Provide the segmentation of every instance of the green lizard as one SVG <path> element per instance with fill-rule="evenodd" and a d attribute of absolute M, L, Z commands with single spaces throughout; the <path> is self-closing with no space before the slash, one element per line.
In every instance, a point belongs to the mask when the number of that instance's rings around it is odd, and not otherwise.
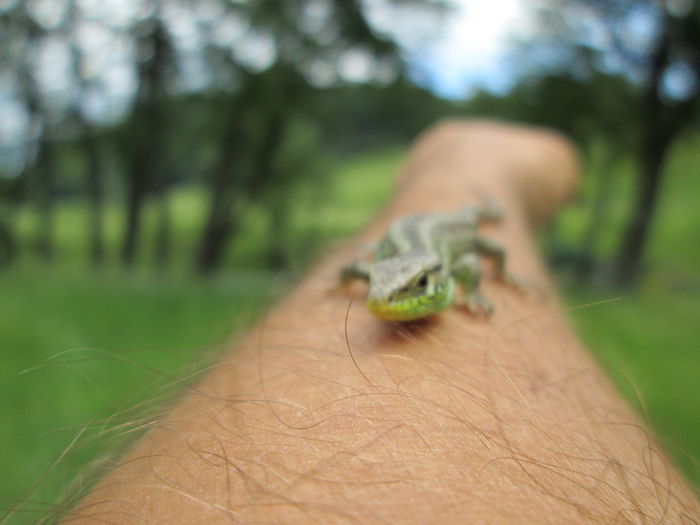
<path fill-rule="evenodd" d="M 369 283 L 367 306 L 372 313 L 382 319 L 397 321 L 409 321 L 434 314 L 454 303 L 465 306 L 472 313 L 483 312 L 489 316 L 493 309 L 490 303 L 479 291 L 480 271 L 479 254 L 494 259 L 496 276 L 502 280 L 517 281 L 505 273 L 505 253 L 501 246 L 489 239 L 478 235 L 477 228 L 482 222 L 500 220 L 502 213 L 492 204 L 479 207 L 467 207 L 451 212 L 417 214 L 398 218 L 375 247 L 372 264 L 358 259 L 341 270 L 340 285 L 345 285 L 358 278 Z"/>

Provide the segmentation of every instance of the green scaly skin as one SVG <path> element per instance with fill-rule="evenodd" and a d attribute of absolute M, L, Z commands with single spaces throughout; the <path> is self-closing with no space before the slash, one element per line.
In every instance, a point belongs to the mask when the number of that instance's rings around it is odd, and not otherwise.
<path fill-rule="evenodd" d="M 375 249 L 372 263 L 357 260 L 341 270 L 341 286 L 359 278 L 369 283 L 367 306 L 374 315 L 382 319 L 393 321 L 409 321 L 425 317 L 441 311 L 454 303 L 465 306 L 473 313 L 483 312 L 488 315 L 493 311 L 491 305 L 478 290 L 480 278 L 479 254 L 494 258 L 497 277 L 505 278 L 505 254 L 501 247 L 494 242 L 478 235 L 477 228 L 484 221 L 501 219 L 501 215 L 494 205 L 490 204 L 482 207 L 468 207 L 452 212 L 428 213 L 402 217 L 392 224 Z"/>

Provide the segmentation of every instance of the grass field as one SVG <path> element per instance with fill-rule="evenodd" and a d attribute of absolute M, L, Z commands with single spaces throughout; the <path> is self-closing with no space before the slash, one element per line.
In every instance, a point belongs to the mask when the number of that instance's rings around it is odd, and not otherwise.
<path fill-rule="evenodd" d="M 57 228 L 58 262 L 50 268 L 27 258 L 15 268 L 0 274 L 0 401 L 3 410 L 0 425 L 0 507 L 11 508 L 17 500 L 23 502 L 8 522 L 34 522 L 83 478 L 79 474 L 141 426 L 142 404 L 151 405 L 182 386 L 178 379 L 190 377 L 193 370 L 212 359 L 230 334 L 248 327 L 289 281 L 254 268 L 262 250 L 261 229 L 254 210 L 249 218 L 251 235 L 238 240 L 229 253 L 230 270 L 211 280 L 197 280 L 186 270 L 204 208 L 201 193 L 186 188 L 172 197 L 180 253 L 171 270 L 162 276 L 149 269 L 147 252 L 134 273 L 126 274 L 113 267 L 99 273 L 89 272 L 84 261 L 83 226 L 84 209 L 76 202 L 61 206 Z M 681 143 L 671 162 L 649 252 L 649 268 L 641 289 L 613 303 L 571 310 L 571 318 L 584 339 L 626 395 L 653 426 L 695 484 L 700 482 L 696 461 L 700 458 L 700 328 L 696 318 L 700 309 L 700 205 L 700 180 L 696 173 L 700 160 L 699 140 Z M 346 237 L 366 223 L 388 197 L 401 151 L 391 150 L 362 156 L 338 166 L 325 199 L 296 213 L 292 230 L 301 240 L 311 238 L 324 243 Z M 604 250 L 611 250 L 624 217 L 631 178 L 630 166 L 622 164 L 616 174 Z M 563 242 L 575 247 L 586 218 L 585 200 L 563 213 L 558 228 Z M 603 288 L 576 288 L 560 276 L 566 305 L 578 306 L 621 295 Z M 109 240 L 117 239 L 119 215 L 116 209 L 109 211 Z M 25 235 L 30 235 L 33 218 L 27 212 L 19 223 Z M 591 192 L 589 181 L 584 181 L 583 195 Z"/>
<path fill-rule="evenodd" d="M 696 488 L 700 491 L 700 356 L 700 234 L 700 178 L 697 173 L 700 162 L 700 137 L 693 136 L 678 144 L 669 162 L 657 214 L 649 243 L 646 261 L 647 270 L 639 290 L 632 293 L 620 292 L 603 289 L 575 287 L 562 278 L 560 287 L 569 307 L 619 297 L 619 301 L 604 305 L 572 310 L 570 316 L 584 341 L 604 366 L 623 393 L 638 410 L 644 420 L 648 422 Z M 632 185 L 632 173 L 630 164 L 623 164 L 618 173 L 610 174 L 616 178 L 611 204 L 610 226 L 602 243 L 604 252 L 610 252 L 620 231 L 625 213 L 629 206 L 629 190 Z M 584 207 L 582 203 L 565 211 L 561 218 L 566 236 L 572 241 L 578 238 L 583 223 Z"/>
<path fill-rule="evenodd" d="M 0 274 L 0 409 L 0 463 L 4 474 L 0 479 L 0 508 L 11 510 L 17 502 L 23 502 L 7 521 L 14 523 L 32 523 L 86 481 L 79 474 L 101 460 L 109 459 L 147 421 L 140 418 L 184 385 L 180 381 L 210 362 L 230 336 L 251 325 L 273 298 L 288 286 L 290 279 L 259 269 L 264 246 L 265 226 L 260 210 L 252 209 L 246 219 L 247 234 L 234 242 L 228 257 L 231 269 L 210 280 L 194 278 L 190 267 L 198 229 L 205 215 L 204 193 L 188 187 L 172 195 L 173 223 L 178 249 L 168 273 L 156 271 L 151 264 L 152 254 L 144 249 L 134 272 L 124 273 L 114 263 L 98 273 L 89 270 L 85 254 L 85 207 L 79 202 L 65 202 L 58 209 L 56 231 L 57 261 L 49 267 L 25 255 L 18 265 Z M 394 173 L 402 155 L 398 149 L 363 156 L 358 162 L 343 163 L 334 174 L 329 197 L 319 204 L 301 207 L 294 217 L 292 252 L 307 253 L 304 248 L 347 237 L 363 225 L 389 196 Z M 107 210 L 106 233 L 111 259 L 116 259 L 120 212 L 114 207 Z M 26 210 L 17 219 L 27 252 L 36 217 Z M 155 210 L 147 210 L 143 247 L 147 247 L 153 234 Z"/>

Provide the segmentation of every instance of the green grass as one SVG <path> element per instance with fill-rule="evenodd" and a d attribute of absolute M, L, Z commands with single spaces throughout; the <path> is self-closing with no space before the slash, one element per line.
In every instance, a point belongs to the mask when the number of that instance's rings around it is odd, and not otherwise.
<path fill-rule="evenodd" d="M 245 235 L 234 242 L 227 256 L 228 271 L 213 280 L 196 280 L 189 272 L 198 229 L 205 214 L 205 194 L 194 188 L 183 188 L 172 194 L 173 223 L 178 251 L 170 271 L 160 277 L 152 268 L 152 254 L 145 250 L 132 274 L 125 274 L 114 265 L 97 274 L 86 270 L 84 238 L 86 209 L 75 201 L 60 206 L 57 228 L 58 260 L 51 268 L 26 257 L 19 266 L 0 274 L 0 400 L 0 461 L 4 475 L 0 481 L 0 505 L 7 508 L 20 498 L 36 502 L 56 502 L 70 489 L 79 472 L 117 446 L 122 430 L 106 431 L 116 423 L 138 424 L 140 411 L 130 408 L 183 387 L 175 380 L 212 359 L 230 335 L 250 325 L 288 281 L 255 269 L 266 249 L 266 215 L 253 207 L 245 220 Z M 648 254 L 649 270 L 639 291 L 613 303 L 573 310 L 570 315 L 584 340 L 642 415 L 649 420 L 691 480 L 699 484 L 700 474 L 695 463 L 700 456 L 700 324 L 696 320 L 700 307 L 700 208 L 696 203 L 700 188 L 695 166 L 700 163 L 697 137 L 679 145 L 672 157 Z M 402 151 L 392 150 L 364 155 L 342 163 L 333 171 L 326 194 L 316 194 L 311 187 L 298 197 L 302 205 L 290 216 L 290 250 L 303 253 L 294 261 L 299 269 L 325 244 L 352 234 L 370 219 L 388 198 Z M 617 241 L 629 203 L 632 163 L 624 162 L 615 170 L 609 223 L 601 240 L 601 254 L 608 256 Z M 586 198 L 592 190 L 589 176 L 583 184 L 583 199 L 561 215 L 558 232 L 564 242 L 575 247 L 587 218 Z M 608 289 L 570 286 L 564 274 L 561 278 L 566 304 L 576 306 L 620 295 Z M 107 212 L 108 239 L 114 259 L 122 216 L 115 206 Z M 30 495 L 24 492 L 44 474 L 79 432 L 87 426 L 84 436 Z M 40 504 L 27 503 L 10 521 L 32 523 L 48 509 Z M 18 219 L 24 239 L 32 237 L 34 216 L 26 210 Z M 143 246 L 148 246 L 154 230 L 155 209 L 148 209 Z"/>
<path fill-rule="evenodd" d="M 264 308 L 275 282 L 264 274 L 243 274 L 208 282 L 202 282 L 119 275 L 92 276 L 66 269 L 22 268 L 0 277 L 0 333 L 2 337 L 0 376 L 0 395 L 3 419 L 0 434 L 0 460 L 4 475 L 0 487 L 3 506 L 21 497 L 26 489 L 43 474 L 84 425 L 89 425 L 86 437 L 101 432 L 106 419 L 119 424 L 139 415 L 128 408 L 155 395 L 162 396 L 171 384 L 178 386 L 174 378 L 188 371 L 189 363 L 207 361 L 232 332 L 250 323 L 250 318 Z M 76 451 L 72 452 L 31 496 L 34 501 L 54 501 L 77 471 L 101 449 L 100 443 L 87 439 L 80 442 Z"/>
<path fill-rule="evenodd" d="M 642 418 L 652 425 L 660 439 L 693 484 L 700 490 L 700 349 L 700 234 L 699 179 L 696 168 L 700 163 L 700 136 L 694 135 L 679 143 L 671 156 L 665 173 L 661 196 L 646 255 L 646 271 L 640 287 L 634 292 L 622 292 L 602 288 L 573 286 L 564 277 L 560 280 L 568 306 L 582 305 L 620 296 L 621 300 L 613 303 L 572 310 L 570 316 L 583 340 L 603 365 L 622 392 L 638 410 Z M 624 161 L 611 176 L 615 177 L 609 221 L 601 241 L 601 254 L 609 257 L 623 231 L 624 219 L 631 204 L 630 198 L 633 181 L 632 163 Z M 587 217 L 586 199 L 563 212 L 561 234 L 568 242 L 575 243 Z M 590 180 L 584 180 L 583 195 L 591 194 Z"/>
<path fill-rule="evenodd" d="M 696 487 L 700 489 L 700 470 L 697 463 L 700 458 L 700 334 L 697 319 L 700 303 L 697 295 L 677 295 L 665 290 L 648 290 L 632 296 L 622 296 L 622 300 L 608 304 L 575 310 L 571 314 L 580 335 L 611 376 L 621 391 L 637 409 L 643 419 L 653 427 L 666 448 Z M 613 295 L 581 290 L 570 290 L 566 297 L 570 306 L 587 304 Z"/>
<path fill-rule="evenodd" d="M 182 188 L 170 196 L 177 250 L 169 272 L 156 272 L 152 267 L 153 254 L 144 249 L 132 273 L 123 273 L 113 261 L 101 272 L 88 271 L 85 243 L 87 213 L 83 204 L 72 200 L 61 204 L 56 217 L 56 262 L 49 267 L 24 254 L 18 265 L 0 274 L 0 463 L 4 475 L 0 479 L 0 508 L 11 508 L 17 501 L 25 501 L 11 518 L 11 523 L 31 523 L 50 510 L 50 503 L 59 501 L 84 481 L 77 475 L 89 469 L 90 464 L 119 450 L 149 406 L 155 406 L 170 393 L 186 387 L 179 381 L 212 360 L 231 335 L 249 326 L 290 279 L 255 269 L 265 251 L 266 216 L 253 206 L 245 220 L 245 234 L 233 242 L 226 257 L 229 270 L 213 280 L 200 280 L 191 275 L 192 255 L 205 210 L 205 194 L 197 188 Z M 331 175 L 326 196 L 309 191 L 291 219 L 291 252 L 304 253 L 334 239 L 350 235 L 366 223 L 389 195 L 402 151 L 387 150 L 341 164 Z M 122 212 L 114 205 L 106 209 L 106 237 L 111 261 L 116 260 Z M 29 249 L 37 218 L 30 210 L 23 210 L 17 220 L 25 254 Z M 148 247 L 155 228 L 155 209 L 151 203 L 146 211 L 143 246 Z M 49 473 L 42 479 L 79 433 L 81 438 Z M 309 257 L 299 257 L 301 266 Z"/>

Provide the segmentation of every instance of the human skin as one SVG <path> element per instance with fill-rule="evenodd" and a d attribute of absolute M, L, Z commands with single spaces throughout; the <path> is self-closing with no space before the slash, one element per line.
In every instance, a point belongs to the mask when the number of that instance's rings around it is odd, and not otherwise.
<path fill-rule="evenodd" d="M 325 259 L 246 337 L 236 342 L 196 388 L 190 389 L 168 415 L 139 440 L 65 520 L 89 523 L 227 523 L 231 522 L 336 523 L 685 523 L 698 523 L 700 512 L 695 496 L 572 333 L 556 301 L 551 282 L 533 247 L 530 228 L 548 218 L 573 192 L 577 169 L 574 151 L 565 138 L 540 130 L 485 121 L 447 121 L 433 128 L 416 142 L 400 175 L 394 199 L 357 241 Z M 340 266 L 356 257 L 363 243 L 379 238 L 391 220 L 408 213 L 453 209 L 490 197 L 505 210 L 505 221 L 480 229 L 506 247 L 508 269 L 531 284 L 525 294 L 486 277 L 481 288 L 496 308 L 491 318 L 472 316 L 454 307 L 428 320 L 404 325 L 377 320 L 364 308 L 362 283 L 345 292 L 329 293 Z"/>

